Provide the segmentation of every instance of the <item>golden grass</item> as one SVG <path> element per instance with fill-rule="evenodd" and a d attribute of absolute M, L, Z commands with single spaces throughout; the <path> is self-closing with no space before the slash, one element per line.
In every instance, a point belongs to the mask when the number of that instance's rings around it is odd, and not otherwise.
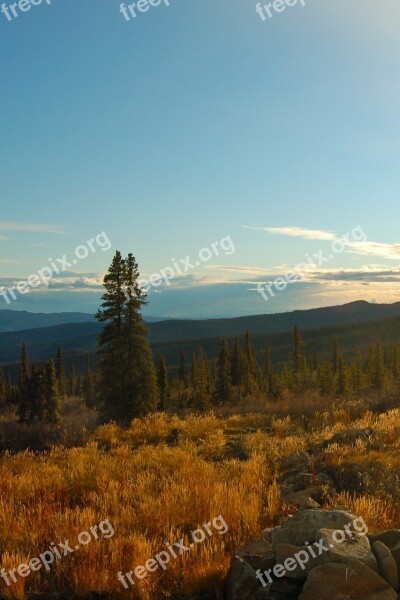
<path fill-rule="evenodd" d="M 28 588 L 49 595 L 61 590 L 83 594 L 93 591 L 114 594 L 119 598 L 158 600 L 162 598 L 189 598 L 200 591 L 210 591 L 219 596 L 234 548 L 260 536 L 262 529 L 277 523 L 286 510 L 276 481 L 283 458 L 321 443 L 343 429 L 372 427 L 375 432 L 371 440 L 358 441 L 353 445 L 331 445 L 323 452 L 329 465 L 356 469 L 378 464 L 400 475 L 399 438 L 400 409 L 393 409 L 379 416 L 355 402 L 315 412 L 306 418 L 265 412 L 261 414 L 231 415 L 221 418 L 214 414 L 182 418 L 158 414 L 134 421 L 128 431 L 111 424 L 99 427 L 86 446 L 68 449 L 59 446 L 46 454 L 20 453 L 3 455 L 0 461 L 0 550 L 3 568 L 11 569 L 48 549 L 52 541 L 58 543 L 68 539 L 75 546 L 78 533 L 106 519 L 110 520 L 115 530 L 113 538 L 95 540 L 72 555 L 54 563 L 49 574 L 42 569 L 8 588 L 4 584 L 1 592 L 16 600 L 23 600 Z M 126 572 L 145 562 L 170 543 L 183 537 L 187 542 L 189 533 L 221 514 L 230 528 L 223 537 L 216 533 L 175 561 L 171 561 L 166 571 L 157 571 L 125 592 L 117 578 L 118 571 Z M 358 494 L 343 492 L 338 498 L 327 501 L 327 506 L 343 504 L 365 520 L 371 531 L 399 526 L 399 495 L 394 487 L 389 494 L 381 481 L 371 474 L 367 493 Z M 240 440 L 248 459 L 233 456 L 230 442 Z"/>

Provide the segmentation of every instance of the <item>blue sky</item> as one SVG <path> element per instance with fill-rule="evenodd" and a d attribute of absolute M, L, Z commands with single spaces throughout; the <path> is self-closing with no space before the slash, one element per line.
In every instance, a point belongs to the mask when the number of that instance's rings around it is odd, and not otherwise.
<path fill-rule="evenodd" d="M 262 22 L 252 0 L 172 0 L 127 22 L 119 11 L 120 0 L 52 0 L 50 5 L 44 2 L 10 21 L 0 12 L 1 88 L 0 188 L 2 212 L 0 219 L 0 284 L 8 288 L 49 264 L 48 258 L 74 255 L 75 248 L 104 231 L 111 243 L 108 251 L 99 248 L 45 285 L 20 295 L 8 305 L 0 296 L 0 307 L 39 311 L 96 310 L 101 293 L 101 279 L 116 249 L 134 253 L 145 277 L 216 242 L 230 235 L 236 252 L 212 257 L 165 285 L 150 288 L 148 315 L 185 317 L 230 316 L 336 304 L 358 299 L 382 302 L 400 301 L 399 239 L 400 113 L 399 35 L 400 7 L 398 0 L 308 0 L 303 8 L 300 3 Z M 359 225 L 367 237 L 361 243 L 349 245 L 327 262 L 312 269 L 304 280 L 290 285 L 265 302 L 255 285 L 270 282 L 303 261 L 305 253 L 329 252 L 331 241 L 352 230 Z"/>

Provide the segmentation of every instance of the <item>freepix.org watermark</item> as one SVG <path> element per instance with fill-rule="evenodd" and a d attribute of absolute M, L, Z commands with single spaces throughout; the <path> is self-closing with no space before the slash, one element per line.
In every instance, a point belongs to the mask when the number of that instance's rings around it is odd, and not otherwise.
<path fill-rule="evenodd" d="M 0 294 L 9 305 L 12 300 L 17 300 L 16 292 L 20 294 L 26 294 L 30 292 L 31 288 L 36 288 L 42 285 L 48 286 L 55 275 L 58 275 L 77 264 L 78 260 L 83 260 L 89 256 L 90 252 L 96 253 L 96 246 L 103 251 L 108 251 L 111 247 L 111 243 L 105 232 L 102 232 L 95 237 L 88 240 L 85 245 L 80 245 L 75 248 L 74 257 L 70 263 L 67 259 L 66 253 L 60 258 L 48 258 L 50 265 L 39 269 L 36 273 L 32 274 L 25 280 L 20 281 L 15 285 L 8 288 L 0 287 Z"/>
<path fill-rule="evenodd" d="M 171 561 L 188 552 L 197 544 L 204 542 L 207 538 L 207 535 L 212 538 L 213 534 L 212 527 L 221 535 L 225 534 L 228 530 L 228 526 L 221 514 L 211 521 L 202 525 L 203 528 L 199 528 L 191 532 L 189 536 L 188 546 L 186 546 L 183 538 L 172 544 L 166 542 L 166 550 L 162 550 L 153 557 L 148 559 L 143 567 L 141 564 L 134 569 L 124 574 L 120 571 L 117 576 L 124 588 L 128 589 L 130 584 L 131 586 L 135 585 L 133 575 L 140 580 L 146 578 L 148 574 L 156 571 L 161 567 L 162 570 L 167 570 L 167 566 Z M 126 578 L 130 582 L 127 584 Z"/>
<path fill-rule="evenodd" d="M 120 3 L 120 11 L 123 16 L 127 22 L 137 18 L 138 14 L 148 12 L 152 8 L 158 7 L 162 4 L 168 7 L 170 4 L 169 0 L 138 0 L 137 3 L 128 4 L 126 7 L 125 3 Z"/>
<path fill-rule="evenodd" d="M 274 281 L 267 283 L 257 283 L 257 291 L 261 294 L 265 301 L 268 301 L 270 297 L 274 297 L 276 292 L 284 291 L 289 283 L 295 283 L 301 281 L 305 281 L 307 273 L 318 267 L 320 267 L 334 258 L 334 256 L 341 253 L 354 242 L 366 241 L 367 238 L 361 226 L 355 226 L 352 231 L 333 241 L 331 245 L 331 250 L 327 257 L 321 249 L 317 252 L 311 255 L 305 254 L 308 262 L 300 263 L 292 269 L 282 276 L 276 277 Z"/>
<path fill-rule="evenodd" d="M 274 0 L 274 2 L 271 2 L 262 6 L 261 3 L 257 3 L 256 8 L 256 12 L 260 17 L 262 21 L 267 21 L 267 15 L 269 19 L 273 18 L 274 14 L 280 13 L 286 10 L 287 7 L 292 7 L 300 3 L 303 8 L 306 4 L 305 0 Z"/>
<path fill-rule="evenodd" d="M 31 558 L 28 564 L 21 564 L 16 568 L 6 571 L 3 567 L 0 572 L 0 576 L 5 582 L 7 586 L 12 585 L 12 582 L 17 583 L 16 573 L 23 578 L 28 577 L 32 571 L 39 571 L 44 566 L 46 571 L 50 572 L 50 565 L 53 564 L 55 559 L 59 560 L 80 549 L 80 547 L 89 544 L 94 539 L 99 540 L 99 531 L 103 537 L 107 539 L 113 537 L 115 531 L 108 518 L 97 525 L 90 527 L 90 531 L 84 531 L 78 534 L 78 543 L 71 548 L 69 540 L 65 540 L 64 543 L 55 544 L 54 542 L 50 544 L 50 548 L 42 553 L 37 557 Z"/>
<path fill-rule="evenodd" d="M 52 0 L 20 0 L 16 2 L 9 5 L 3 2 L 1 5 L 0 10 L 4 15 L 9 22 L 16 18 L 21 14 L 30 11 L 34 7 L 38 6 L 43 3 L 49 5 L 51 4 Z"/>
<path fill-rule="evenodd" d="M 204 247 L 198 253 L 198 257 L 192 261 L 191 256 L 187 255 L 184 259 L 177 260 L 172 257 L 170 265 L 151 275 L 146 279 L 140 279 L 138 282 L 139 287 L 143 293 L 147 294 L 152 286 L 157 288 L 164 282 L 165 285 L 170 286 L 172 281 L 175 277 L 185 275 L 203 263 L 207 262 L 215 256 L 220 256 L 220 251 L 226 255 L 232 255 L 235 251 L 235 246 L 230 236 L 226 236 L 219 241 L 211 243 L 209 247 Z M 135 296 L 136 292 L 133 286 L 124 286 L 123 290 L 128 300 L 131 296 Z"/>
<path fill-rule="evenodd" d="M 333 549 L 335 545 L 341 544 L 347 539 L 356 539 L 354 534 L 365 536 L 368 532 L 368 527 L 362 517 L 358 517 L 344 526 L 343 530 L 341 529 L 333 531 L 331 538 L 332 542 L 326 545 L 326 541 L 322 538 L 312 544 L 306 541 L 304 549 L 297 552 L 292 556 L 286 558 L 284 562 L 276 564 L 274 567 L 263 572 L 259 568 L 255 574 L 265 588 L 274 581 L 271 574 L 277 578 L 284 577 L 288 572 L 295 571 L 299 566 L 301 570 L 305 570 L 307 564 L 310 560 L 314 560 L 325 553 Z M 268 583 L 264 580 L 267 579 Z"/>

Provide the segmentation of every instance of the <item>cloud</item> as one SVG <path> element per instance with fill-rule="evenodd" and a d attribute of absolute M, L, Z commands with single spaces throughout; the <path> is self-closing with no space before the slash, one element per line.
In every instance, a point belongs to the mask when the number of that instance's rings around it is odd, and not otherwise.
<path fill-rule="evenodd" d="M 0 231 L 21 232 L 47 233 L 56 234 L 64 234 L 65 232 L 60 226 L 56 225 L 45 224 L 35 223 L 24 223 L 10 222 L 0 221 Z"/>
<path fill-rule="evenodd" d="M 271 233 L 279 235 L 284 235 L 294 237 L 300 237 L 304 239 L 314 240 L 329 241 L 334 241 L 339 238 L 333 232 L 321 230 L 313 230 L 300 227 L 267 227 L 245 226 L 241 227 L 248 229 L 265 231 Z"/>
<path fill-rule="evenodd" d="M 4 259 L 0 258 L 0 264 L 21 264 L 17 261 L 16 261 L 8 259 Z"/>
<path fill-rule="evenodd" d="M 389 259 L 400 259 L 400 244 L 391 244 L 369 241 L 363 241 L 361 242 L 352 242 L 349 244 L 350 250 L 348 250 L 352 253 L 360 255 L 377 256 Z"/>

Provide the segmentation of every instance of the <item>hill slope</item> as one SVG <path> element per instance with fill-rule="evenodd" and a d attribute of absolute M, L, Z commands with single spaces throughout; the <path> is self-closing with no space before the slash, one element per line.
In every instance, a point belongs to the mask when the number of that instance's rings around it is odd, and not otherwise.
<path fill-rule="evenodd" d="M 267 337 L 272 349 L 272 357 L 276 363 L 285 360 L 290 350 L 292 329 L 296 323 L 302 328 L 309 353 L 330 351 L 333 335 L 337 334 L 345 351 L 352 352 L 355 348 L 375 341 L 378 337 L 384 342 L 391 342 L 400 339 L 400 304 L 386 305 L 378 305 L 359 302 L 342 306 L 272 315 L 201 321 L 168 321 L 148 324 L 150 331 L 150 341 L 155 351 L 161 351 L 171 368 L 177 364 L 180 348 L 185 347 L 188 357 L 201 346 L 212 356 L 216 356 L 220 337 L 224 335 L 230 337 L 243 334 L 248 330 L 252 333 L 254 344 L 260 357 Z M 73 323 L 15 332 L 0 333 L 0 364 L 12 364 L 18 362 L 22 343 L 27 343 L 31 360 L 43 360 L 55 355 L 58 343 L 62 345 L 67 362 L 73 362 L 79 369 L 84 363 L 85 352 L 95 353 L 101 326 L 98 322 Z"/>

